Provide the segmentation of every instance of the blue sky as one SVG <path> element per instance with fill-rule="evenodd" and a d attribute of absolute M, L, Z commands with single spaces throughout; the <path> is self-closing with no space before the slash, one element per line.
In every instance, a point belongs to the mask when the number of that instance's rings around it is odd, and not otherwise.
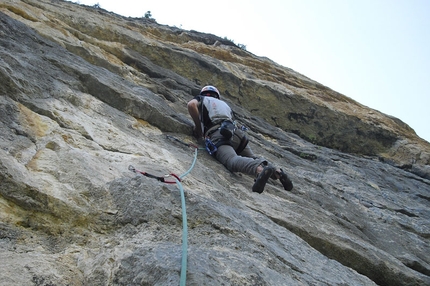
<path fill-rule="evenodd" d="M 213 34 L 230 39 L 236 43 L 245 45 L 248 51 L 258 56 L 265 56 L 363 104 L 386 114 L 399 118 L 413 128 L 420 137 L 430 142 L 430 91 L 430 0 L 267 0 L 263 1 L 229 0 L 208 1 L 188 0 L 177 1 L 169 0 L 76 0 L 72 2 L 88 5 L 99 4 L 101 8 L 126 16 L 143 17 L 147 11 L 151 11 L 152 16 L 158 23 Z"/>

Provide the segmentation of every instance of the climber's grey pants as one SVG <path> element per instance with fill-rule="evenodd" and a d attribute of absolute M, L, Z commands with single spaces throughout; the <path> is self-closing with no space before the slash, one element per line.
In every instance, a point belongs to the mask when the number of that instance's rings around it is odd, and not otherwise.
<path fill-rule="evenodd" d="M 229 170 L 232 172 L 239 172 L 251 175 L 252 176 L 256 176 L 257 168 L 259 165 L 266 161 L 264 158 L 259 158 L 254 155 L 250 147 L 246 146 L 240 154 L 237 154 L 235 150 L 240 144 L 240 138 L 234 135 L 232 139 L 231 145 L 223 145 L 219 146 L 217 151 L 215 154 L 215 158 L 225 166 Z M 211 136 L 211 140 L 214 142 L 223 138 L 219 131 L 215 131 Z"/>

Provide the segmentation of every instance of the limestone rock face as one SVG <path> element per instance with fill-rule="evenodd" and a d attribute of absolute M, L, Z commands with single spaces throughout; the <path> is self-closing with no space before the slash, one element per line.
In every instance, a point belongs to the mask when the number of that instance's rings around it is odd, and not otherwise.
<path fill-rule="evenodd" d="M 399 120 L 370 109 L 292 70 L 238 48 L 231 42 L 216 36 L 159 25 L 153 20 L 122 17 L 96 8 L 56 0 L 2 0 L 0 4 L 0 183 L 0 285 L 180 285 L 183 225 L 182 190 L 185 198 L 188 233 L 186 285 L 430 285 L 430 144 L 417 137 L 412 129 Z M 247 126 L 252 150 L 287 171 L 294 183 L 293 192 L 285 192 L 278 181 L 270 181 L 262 194 L 251 193 L 254 178 L 238 173 L 231 173 L 205 152 L 182 143 L 196 143 L 191 136 L 192 122 L 186 111 L 186 103 L 205 84 L 215 84 L 234 110 L 239 122 Z M 129 165 L 158 177 L 172 173 L 181 176 L 181 184 L 167 184 L 128 170 Z"/>

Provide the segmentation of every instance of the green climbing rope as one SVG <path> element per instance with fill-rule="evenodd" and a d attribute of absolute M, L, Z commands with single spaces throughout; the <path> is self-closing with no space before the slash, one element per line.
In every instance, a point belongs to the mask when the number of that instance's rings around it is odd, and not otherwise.
<path fill-rule="evenodd" d="M 180 181 L 181 180 L 176 179 L 176 182 L 179 188 L 181 194 L 182 216 L 183 227 L 182 240 L 182 256 L 181 269 L 180 282 L 180 286 L 185 286 L 186 284 L 187 261 L 187 255 L 188 243 L 187 239 L 188 235 L 187 224 L 187 217 L 186 212 L 185 197 L 183 187 Z M 190 173 L 192 169 L 193 169 L 197 159 L 198 149 L 199 148 L 195 148 L 194 160 L 193 161 L 191 166 L 188 171 L 187 171 L 179 177 L 181 179 Z"/>
<path fill-rule="evenodd" d="M 188 238 L 187 221 L 186 208 L 184 190 L 181 182 L 182 178 L 189 174 L 194 167 L 197 160 L 198 150 L 203 148 L 198 148 L 198 146 L 192 144 L 186 143 L 172 136 L 168 135 L 167 134 L 167 138 L 176 141 L 185 145 L 189 147 L 193 147 L 195 149 L 194 158 L 190 168 L 185 173 L 178 177 L 178 176 L 172 173 L 168 175 L 161 177 L 155 176 L 142 171 L 136 170 L 133 166 L 129 165 L 129 170 L 136 173 L 139 173 L 148 177 L 156 179 L 164 183 L 176 183 L 180 191 L 181 195 L 182 217 L 183 224 L 182 243 L 182 256 L 181 267 L 180 282 L 180 286 L 186 286 L 187 261 L 187 255 L 188 245 L 187 236 Z M 171 176 L 175 178 L 175 182 L 165 180 L 166 176 Z"/>

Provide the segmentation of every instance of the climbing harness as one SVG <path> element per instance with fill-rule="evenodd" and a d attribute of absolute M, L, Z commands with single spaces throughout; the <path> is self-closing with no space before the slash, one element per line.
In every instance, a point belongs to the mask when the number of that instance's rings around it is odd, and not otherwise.
<path fill-rule="evenodd" d="M 244 125 L 243 124 L 240 128 L 240 130 L 245 131 L 245 132 L 249 130 L 249 128 Z"/>
<path fill-rule="evenodd" d="M 205 140 L 205 144 L 207 152 L 211 155 L 214 155 L 217 151 L 217 146 L 211 141 L 209 137 L 208 136 Z"/>
<path fill-rule="evenodd" d="M 187 255 L 188 243 L 187 238 L 188 234 L 187 225 L 187 220 L 185 200 L 184 190 L 181 181 L 185 176 L 189 174 L 194 167 L 197 160 L 198 150 L 202 149 L 197 146 L 193 144 L 182 141 L 170 135 L 165 135 L 169 139 L 178 142 L 189 147 L 194 148 L 194 158 L 190 168 L 183 174 L 179 176 L 173 173 L 163 176 L 158 176 L 152 175 L 146 172 L 140 171 L 136 169 L 131 165 L 127 168 L 131 171 L 135 173 L 139 173 L 150 178 L 154 178 L 161 182 L 171 184 L 176 183 L 180 191 L 181 195 L 182 219 L 183 223 L 182 240 L 182 252 L 181 267 L 180 282 L 180 286 L 186 286 L 187 259 Z M 173 177 L 176 181 L 167 181 L 166 178 L 169 177 Z"/>
<path fill-rule="evenodd" d="M 220 133 L 225 137 L 223 138 L 229 139 L 233 136 L 236 129 L 236 124 L 230 120 L 224 120 L 221 124 L 220 129 Z"/>

